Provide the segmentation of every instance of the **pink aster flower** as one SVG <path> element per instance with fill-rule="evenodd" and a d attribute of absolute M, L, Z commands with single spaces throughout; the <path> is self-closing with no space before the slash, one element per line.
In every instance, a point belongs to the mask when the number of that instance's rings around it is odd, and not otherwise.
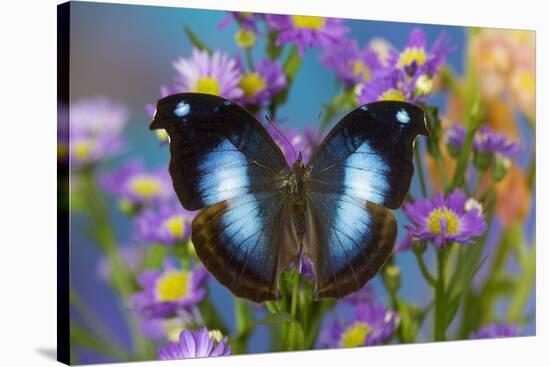
<path fill-rule="evenodd" d="M 413 239 L 424 240 L 432 240 L 436 245 L 440 247 L 450 242 L 456 242 L 464 244 L 471 243 L 473 238 L 481 236 L 487 230 L 487 224 L 484 217 L 481 204 L 473 199 L 467 199 L 465 195 L 458 189 L 457 189 L 445 198 L 440 192 L 430 199 L 419 199 L 412 203 L 405 204 L 404 209 L 406 215 L 412 223 L 406 226 Z"/>
<path fill-rule="evenodd" d="M 332 47 L 344 41 L 345 36 L 349 29 L 341 24 L 345 21 L 341 19 L 328 18 L 313 16 L 287 15 L 281 15 L 267 14 L 265 17 L 270 28 L 278 32 L 277 45 L 283 45 L 289 43 L 293 44 L 297 47 L 301 57 L 308 48 L 321 46 L 326 47 Z"/>
<path fill-rule="evenodd" d="M 230 57 L 226 54 L 216 51 L 210 55 L 206 50 L 200 50 L 193 48 L 191 58 L 181 58 L 175 61 L 173 65 L 179 74 L 176 79 L 176 83 L 174 87 L 181 92 L 193 92 L 217 95 L 230 99 L 237 99 L 243 95 L 243 91 L 238 87 L 241 77 L 239 67 L 236 59 Z"/>
<path fill-rule="evenodd" d="M 70 129 L 69 130 L 69 155 L 72 165 L 77 168 L 86 165 L 93 164 L 110 157 L 120 152 L 124 148 L 124 143 L 122 137 L 122 132 L 128 120 L 128 111 L 126 107 L 102 97 L 87 99 L 78 101 L 70 105 L 68 113 Z"/>

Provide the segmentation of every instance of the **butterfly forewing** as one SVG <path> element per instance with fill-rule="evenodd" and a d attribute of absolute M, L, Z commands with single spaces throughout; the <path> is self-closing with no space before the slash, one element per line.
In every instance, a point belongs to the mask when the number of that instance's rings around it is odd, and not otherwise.
<path fill-rule="evenodd" d="M 280 149 L 259 122 L 243 108 L 225 99 L 216 96 L 192 93 L 183 93 L 169 96 L 159 101 L 151 129 L 165 129 L 170 137 L 170 172 L 176 193 L 183 206 L 189 210 L 204 209 L 197 214 L 192 226 L 192 240 L 199 258 L 211 273 L 235 294 L 257 301 L 276 298 L 278 274 L 288 266 L 291 258 L 298 256 L 298 247 L 292 248 L 281 244 L 281 219 L 284 213 L 286 193 L 285 184 L 289 174 L 289 168 Z"/>
<path fill-rule="evenodd" d="M 396 222 L 390 210 L 400 207 L 408 191 L 413 173 L 412 155 L 414 139 L 420 134 L 427 134 L 424 113 L 419 107 L 403 102 L 376 102 L 361 107 L 351 112 L 332 130 L 319 147 L 308 166 L 306 181 L 308 196 L 304 250 L 313 262 L 317 280 L 317 289 L 320 297 L 342 297 L 362 287 L 366 281 L 376 274 L 391 253 L 397 234 Z"/>

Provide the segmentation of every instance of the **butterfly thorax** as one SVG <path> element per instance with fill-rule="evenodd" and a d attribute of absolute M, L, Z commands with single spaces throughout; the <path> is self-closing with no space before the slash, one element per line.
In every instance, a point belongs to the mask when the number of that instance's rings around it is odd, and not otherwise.
<path fill-rule="evenodd" d="M 294 163 L 291 170 L 288 182 L 290 194 L 294 199 L 298 201 L 302 201 L 305 196 L 304 187 L 304 180 L 306 173 L 306 168 L 303 163 L 301 159 L 301 153 L 300 156 Z"/>

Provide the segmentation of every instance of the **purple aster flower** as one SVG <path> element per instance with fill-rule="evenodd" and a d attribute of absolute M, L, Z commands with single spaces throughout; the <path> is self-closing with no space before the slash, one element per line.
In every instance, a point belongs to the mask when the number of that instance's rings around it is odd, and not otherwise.
<path fill-rule="evenodd" d="M 390 50 L 388 65 L 386 72 L 382 72 L 380 77 L 361 85 L 357 90 L 357 95 L 361 104 L 379 100 L 390 100 L 407 101 L 413 103 L 423 102 L 431 94 L 433 84 L 432 79 L 453 48 L 448 46 L 448 41 L 445 35 L 441 35 L 435 42 L 430 51 L 427 51 L 425 34 L 420 28 L 414 28 L 411 33 L 408 42 L 403 51 Z"/>
<path fill-rule="evenodd" d="M 492 153 L 499 154 L 508 158 L 515 158 L 521 151 L 521 146 L 518 142 L 510 140 L 506 135 L 507 134 L 498 133 L 491 129 L 488 125 L 484 125 L 477 130 L 475 135 L 473 144 L 476 151 L 481 152 Z"/>
<path fill-rule="evenodd" d="M 219 31 L 220 30 L 224 29 L 232 23 L 237 22 L 241 28 L 254 31 L 255 33 L 258 31 L 257 22 L 262 18 L 262 14 L 258 14 L 250 12 L 234 12 L 232 11 L 227 14 L 222 20 L 217 27 Z"/>
<path fill-rule="evenodd" d="M 132 300 L 132 307 L 135 313 L 140 316 L 146 318 L 152 318 L 167 317 L 175 315 L 180 310 L 187 309 L 201 301 L 204 297 L 206 293 L 205 284 L 209 276 L 208 272 L 202 267 L 198 267 L 191 271 L 186 270 L 176 267 L 172 261 L 166 260 L 163 271 L 155 270 L 146 270 L 138 276 L 138 282 L 143 290 L 133 295 Z"/>
<path fill-rule="evenodd" d="M 227 337 L 225 337 L 218 331 L 210 331 L 205 327 L 195 331 L 185 330 L 181 332 L 178 342 L 170 342 L 164 347 L 159 348 L 157 353 L 160 360 L 166 360 L 190 358 L 212 357 L 229 355 L 231 351 L 230 347 L 227 343 Z"/>
<path fill-rule="evenodd" d="M 345 36 L 349 29 L 341 24 L 345 21 L 341 19 L 328 18 L 313 16 L 287 15 L 280 15 L 268 14 L 264 16 L 270 28 L 278 32 L 277 45 L 283 45 L 289 43 L 295 44 L 301 57 L 308 48 L 320 46 L 327 47 L 331 47 L 343 42 Z"/>
<path fill-rule="evenodd" d="M 477 332 L 470 335 L 470 339 L 482 339 L 497 338 L 510 337 L 521 336 L 518 326 L 513 324 L 512 325 L 504 323 L 498 324 L 493 323 L 485 327 L 484 327 L 477 331 Z"/>
<path fill-rule="evenodd" d="M 356 96 L 360 104 L 364 104 L 376 101 L 388 100 L 397 101 L 407 101 L 412 103 L 416 102 L 412 95 L 409 84 L 407 85 L 404 75 L 400 70 L 394 70 L 365 83 L 360 84 L 355 88 Z"/>
<path fill-rule="evenodd" d="M 165 168 L 152 171 L 146 170 L 140 161 L 133 160 L 128 162 L 117 169 L 113 171 L 105 173 L 100 177 L 100 185 L 102 189 L 108 193 L 118 197 L 123 205 L 147 206 L 159 203 L 174 197 L 169 175 Z"/>
<path fill-rule="evenodd" d="M 96 163 L 101 160 L 108 158 L 120 152 L 124 146 L 122 136 L 122 132 L 128 120 L 128 112 L 125 106 L 110 101 L 102 97 L 82 100 L 70 105 L 69 110 L 70 127 L 69 136 L 69 156 L 73 165 L 78 168 L 84 165 Z"/>
<path fill-rule="evenodd" d="M 406 215 L 412 223 L 406 226 L 413 239 L 434 241 L 437 246 L 442 246 L 448 242 L 455 242 L 467 244 L 472 242 L 472 238 L 480 236 L 485 232 L 487 225 L 482 210 L 481 204 L 473 199 L 467 199 L 465 195 L 458 189 L 445 198 L 441 193 L 436 194 L 432 199 L 419 199 L 412 203 L 405 204 L 404 209 Z"/>
<path fill-rule="evenodd" d="M 409 35 L 409 39 L 403 51 L 399 52 L 395 50 L 390 50 L 389 60 L 389 64 L 393 67 L 404 71 L 408 76 L 412 77 L 418 74 L 425 74 L 432 78 L 435 74 L 440 66 L 445 63 L 448 55 L 454 48 L 449 46 L 448 39 L 445 34 L 441 34 L 428 52 L 427 48 L 427 43 L 425 33 L 419 28 L 414 28 Z"/>
<path fill-rule="evenodd" d="M 325 48 L 320 56 L 320 62 L 327 67 L 335 71 L 337 75 L 346 85 L 351 86 L 361 83 L 365 83 L 376 77 L 382 70 L 382 65 L 379 56 L 370 46 L 366 45 L 361 49 L 358 45 L 357 41 L 353 40 L 349 40 L 338 45 Z"/>
<path fill-rule="evenodd" d="M 519 142 L 509 139 L 505 134 L 496 132 L 487 125 L 484 125 L 477 130 L 474 136 L 473 147 L 474 151 L 482 153 L 492 153 L 500 155 L 507 158 L 515 158 L 521 151 L 521 146 Z M 448 144 L 454 148 L 459 149 L 463 146 L 466 133 L 466 127 L 456 124 L 447 129 L 445 136 Z"/>
<path fill-rule="evenodd" d="M 239 87 L 243 92 L 243 96 L 237 101 L 243 104 L 259 104 L 268 100 L 275 94 L 283 89 L 287 86 L 287 80 L 282 67 L 279 63 L 267 59 L 263 59 L 257 63 L 254 70 L 248 71 L 243 70 L 239 60 L 239 65 L 242 71 Z"/>
<path fill-rule="evenodd" d="M 459 149 L 463 146 L 466 134 L 466 129 L 463 125 L 456 124 L 446 129 L 445 134 L 445 139 L 447 143 L 454 148 Z"/>
<path fill-rule="evenodd" d="M 120 254 L 122 261 L 126 266 L 126 268 L 131 274 L 136 275 L 142 267 L 145 253 L 145 247 L 137 245 L 126 245 L 119 248 Z M 105 281 L 110 279 L 112 270 L 111 265 L 106 257 L 101 257 L 97 265 L 97 274 L 101 279 Z"/>
<path fill-rule="evenodd" d="M 194 92 L 218 95 L 233 100 L 243 96 L 243 91 L 238 87 L 241 77 L 237 60 L 219 51 L 215 51 L 211 55 L 205 50 L 200 50 L 193 48 L 191 58 L 181 58 L 175 61 L 173 65 L 179 73 L 174 88 L 184 92 Z"/>
<path fill-rule="evenodd" d="M 144 318 L 139 320 L 139 327 L 142 334 L 148 338 L 159 341 L 169 340 L 170 341 L 177 341 L 181 332 L 186 329 L 192 328 L 204 325 L 204 321 L 198 307 L 194 306 L 187 310 L 178 310 L 175 316 L 166 318 L 161 317 L 157 318 Z"/>
<path fill-rule="evenodd" d="M 313 263 L 309 257 L 304 255 L 302 252 L 300 255 L 298 266 L 297 269 L 299 273 L 312 280 L 316 279 L 315 278 L 314 269 Z"/>
<path fill-rule="evenodd" d="M 135 218 L 134 224 L 136 241 L 143 243 L 158 243 L 166 245 L 173 245 L 177 243 L 183 243 L 187 242 L 190 236 L 191 228 L 191 224 L 194 214 L 182 208 L 179 203 L 171 204 L 166 203 L 157 208 L 150 208 L 143 211 Z"/>
<path fill-rule="evenodd" d="M 298 156 L 301 151 L 303 161 L 307 164 L 311 154 L 311 149 L 305 136 L 292 128 L 280 127 L 280 124 L 276 129 L 273 125 L 277 123 L 273 122 L 267 126 L 267 130 L 281 149 L 290 167 L 298 157 Z M 284 137 L 280 135 L 284 133 Z"/>
<path fill-rule="evenodd" d="M 395 311 L 388 309 L 383 304 L 365 303 L 360 303 L 355 306 L 354 319 L 343 322 L 335 319 L 331 322 L 321 331 L 319 343 L 322 348 L 348 348 L 362 346 L 378 345 L 389 339 L 397 327 L 399 319 L 398 315 Z"/>

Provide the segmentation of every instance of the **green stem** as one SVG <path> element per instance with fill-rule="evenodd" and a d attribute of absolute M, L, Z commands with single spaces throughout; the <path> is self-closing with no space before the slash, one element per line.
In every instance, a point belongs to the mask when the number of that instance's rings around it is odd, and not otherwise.
<path fill-rule="evenodd" d="M 439 150 L 435 156 L 436 164 L 438 168 L 444 189 L 448 187 L 448 180 L 446 171 L 442 160 L 442 156 L 440 152 Z"/>
<path fill-rule="evenodd" d="M 251 48 L 247 48 L 246 47 L 245 52 L 247 63 L 248 69 L 252 71 L 254 70 L 254 63 L 253 59 L 252 50 Z"/>
<path fill-rule="evenodd" d="M 290 89 L 297 74 L 301 64 L 301 58 L 298 51 L 297 47 L 293 46 L 288 53 L 288 54 L 283 65 L 283 67 L 287 80 L 287 87 L 272 98 L 271 102 L 269 106 L 269 111 L 272 119 L 275 119 L 276 117 L 277 110 L 280 105 L 285 103 Z"/>
<path fill-rule="evenodd" d="M 414 151 L 414 155 L 416 166 L 417 171 L 422 194 L 423 198 L 428 196 L 427 188 L 425 180 L 423 165 L 421 160 L 420 151 L 420 144 L 416 144 L 415 147 Z"/>
<path fill-rule="evenodd" d="M 96 337 L 87 332 L 84 328 L 73 322 L 72 322 L 70 326 L 71 345 L 72 347 L 77 345 L 84 348 L 92 350 L 120 361 L 127 361 L 133 358 L 123 350 L 115 348 Z M 74 351 L 71 351 L 71 356 L 75 355 Z"/>
<path fill-rule="evenodd" d="M 448 249 L 445 247 L 437 250 L 438 277 L 436 281 L 435 290 L 435 309 L 434 332 L 434 341 L 444 341 L 445 339 L 446 324 L 445 315 L 445 287 L 446 281 L 445 277 L 446 271 L 446 266 L 448 258 Z"/>
<path fill-rule="evenodd" d="M 426 265 L 422 255 L 415 252 L 415 256 L 420 269 L 423 276 L 427 282 L 432 288 L 436 288 L 436 281 L 430 272 Z"/>
<path fill-rule="evenodd" d="M 111 271 L 111 278 L 113 286 L 117 292 L 121 295 L 123 312 L 129 329 L 132 341 L 132 348 L 134 352 L 139 359 L 149 359 L 154 353 L 154 346 L 140 333 L 135 319 L 128 311 L 126 306 L 135 290 L 136 290 L 136 285 L 129 272 L 120 254 L 111 225 L 108 213 L 109 213 L 105 198 L 103 194 L 97 187 L 95 180 L 94 172 L 90 169 L 82 172 L 82 198 L 85 202 L 86 214 L 90 217 L 91 233 L 96 243 L 104 252 L 109 263 Z"/>
<path fill-rule="evenodd" d="M 232 340 L 232 349 L 234 354 L 242 354 L 246 353 L 247 346 L 248 340 L 253 331 L 254 326 L 251 320 L 253 319 L 250 311 L 248 301 L 234 296 L 235 313 L 236 327 L 236 333 Z"/>
<path fill-rule="evenodd" d="M 508 321 L 513 322 L 517 322 L 522 321 L 523 312 L 528 302 L 535 281 L 536 271 L 536 249 L 534 244 L 531 250 L 526 255 L 524 259 L 520 259 L 522 267 L 522 272 L 518 280 L 517 279 L 516 291 L 511 300 L 508 310 Z"/>
<path fill-rule="evenodd" d="M 122 346 L 120 341 L 116 336 L 93 312 L 82 299 L 75 290 L 71 289 L 70 292 L 70 301 L 82 318 L 84 322 L 94 335 L 101 340 L 106 342 L 112 352 L 121 355 L 125 353 L 127 354 Z"/>
<path fill-rule="evenodd" d="M 296 319 L 296 314 L 298 301 L 299 275 L 298 271 L 294 270 L 292 278 L 292 287 L 290 313 L 293 318 Z M 287 333 L 288 332 L 286 339 L 287 343 L 287 350 L 292 351 L 290 350 L 295 350 L 296 346 L 295 340 L 296 342 L 297 323 L 293 322 L 288 325 Z"/>

